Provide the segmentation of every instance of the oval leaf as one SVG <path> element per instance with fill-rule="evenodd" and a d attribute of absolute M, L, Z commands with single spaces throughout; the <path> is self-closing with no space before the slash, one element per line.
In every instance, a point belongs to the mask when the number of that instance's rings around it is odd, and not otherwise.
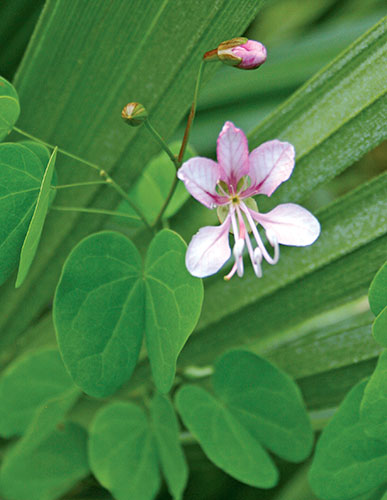
<path fill-rule="evenodd" d="M 22 248 L 20 257 L 19 268 L 15 286 L 18 288 L 23 282 L 27 275 L 36 253 L 45 221 L 51 196 L 51 185 L 53 177 L 57 151 L 56 147 L 51 155 L 44 174 L 34 212 L 31 220 L 28 229 Z"/>
<path fill-rule="evenodd" d="M 227 406 L 229 410 L 249 431 L 260 443 L 280 457 L 288 461 L 297 462 L 304 460 L 310 454 L 313 444 L 313 430 L 298 387 L 289 376 L 264 359 L 250 352 L 236 349 L 225 354 L 216 363 L 213 378 L 213 384 L 215 392 Z"/>
<path fill-rule="evenodd" d="M 169 491 L 175 500 L 180 500 L 186 485 L 188 477 L 188 469 L 187 465 L 179 438 L 179 424 L 173 406 L 168 398 L 160 394 L 156 394 L 152 401 L 151 412 L 153 429 L 156 441 L 157 449 L 160 463 L 167 482 Z"/>
<path fill-rule="evenodd" d="M 387 349 L 380 356 L 377 365 L 365 389 L 363 398 L 360 409 L 361 421 L 364 424 L 366 433 L 373 438 L 387 441 Z"/>
<path fill-rule="evenodd" d="M 377 487 L 385 481 L 385 472 L 387 468 L 387 442 L 371 438 L 366 434 L 364 425 L 360 418 L 360 406 L 367 381 L 362 381 L 351 390 L 332 419 L 324 430 L 317 444 L 315 456 L 310 470 L 309 479 L 313 490 L 321 500 L 345 500 L 350 499 Z"/>
<path fill-rule="evenodd" d="M 65 364 L 75 382 L 88 394 L 98 397 L 104 397 L 116 391 L 123 383 L 129 379 L 136 364 L 142 340 L 144 324 L 144 296 L 141 275 L 141 261 L 138 251 L 127 237 L 114 232 L 106 231 L 89 236 L 80 242 L 71 252 L 64 266 L 54 300 L 54 320 L 59 346 Z"/>
<path fill-rule="evenodd" d="M 21 500 L 53 500 L 61 496 L 80 480 L 88 474 L 89 470 L 87 455 L 87 434 L 79 425 L 68 423 L 60 429 L 56 429 L 37 446 L 32 449 L 28 446 L 25 438 L 18 442 L 5 456 L 0 475 L 0 489 L 5 498 Z"/>
<path fill-rule="evenodd" d="M 370 307 L 375 316 L 378 316 L 381 312 L 387 305 L 387 261 L 379 270 L 375 276 L 370 286 L 369 291 L 369 299 Z"/>
<path fill-rule="evenodd" d="M 75 387 L 65 368 L 57 350 L 49 349 L 29 354 L 11 364 L 3 374 L 0 380 L 0 435 L 5 438 L 23 434 L 33 419 L 38 409 L 46 406 L 48 402 L 54 398 L 63 396 Z"/>
<path fill-rule="evenodd" d="M 191 385 L 186 385 L 179 390 L 176 397 L 177 408 L 185 425 L 199 442 L 209 459 L 226 472 L 238 480 L 250 485 L 262 488 L 271 488 L 277 483 L 278 477 L 276 468 L 268 455 L 259 443 L 226 407 L 202 388 Z"/>
<path fill-rule="evenodd" d="M 20 113 L 20 107 L 18 95 L 14 87 L 7 80 L 0 76 L 0 141 L 4 139 L 12 129 L 18 118 Z"/>
<path fill-rule="evenodd" d="M 190 275 L 185 267 L 185 259 L 186 245 L 180 236 L 169 230 L 163 230 L 153 239 L 147 253 L 145 267 L 146 305 L 146 343 L 153 375 L 157 388 L 162 392 L 169 392 L 175 375 L 176 361 L 180 352 L 199 319 L 203 298 L 203 288 L 202 281 Z"/>
<path fill-rule="evenodd" d="M 160 478 L 157 461 L 157 450 L 147 417 L 141 409 L 132 403 L 119 402 L 108 405 L 98 412 L 93 422 L 90 430 L 89 451 L 90 464 L 92 471 L 103 486 L 109 490 L 117 500 L 128 500 L 133 499 L 152 500 L 160 487 Z"/>
<path fill-rule="evenodd" d="M 39 194 L 43 173 L 43 169 L 40 159 L 28 148 L 20 144 L 0 143 L 0 267 L 0 285 L 4 282 L 15 268 L 19 259 L 20 252 L 33 212 Z"/>
<path fill-rule="evenodd" d="M 374 337 L 377 342 L 384 347 L 387 347 L 387 305 L 380 313 L 375 320 L 373 324 L 372 331 Z"/>

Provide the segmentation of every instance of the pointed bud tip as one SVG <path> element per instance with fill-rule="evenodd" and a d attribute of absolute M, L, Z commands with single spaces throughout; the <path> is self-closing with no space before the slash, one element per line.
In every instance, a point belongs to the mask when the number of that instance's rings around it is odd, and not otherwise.
<path fill-rule="evenodd" d="M 147 120 L 148 114 L 145 108 L 142 104 L 135 102 L 131 102 L 126 105 L 122 110 L 121 115 L 124 120 L 128 125 L 135 126 L 139 126 Z"/>
<path fill-rule="evenodd" d="M 262 65 L 266 61 L 267 53 L 265 46 L 259 42 L 254 40 L 250 40 L 240 37 L 222 42 L 218 47 L 217 51 L 218 59 L 222 61 L 223 63 L 247 70 L 251 69 L 255 69 Z"/>

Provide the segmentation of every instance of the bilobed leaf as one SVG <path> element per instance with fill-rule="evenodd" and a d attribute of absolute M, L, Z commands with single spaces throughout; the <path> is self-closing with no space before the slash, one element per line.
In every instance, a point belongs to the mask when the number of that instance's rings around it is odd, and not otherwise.
<path fill-rule="evenodd" d="M 380 313 L 376 318 L 373 324 L 372 331 L 375 339 L 381 346 L 387 347 L 387 305 Z"/>
<path fill-rule="evenodd" d="M 36 154 L 40 160 L 42 165 L 42 168 L 45 169 L 49 161 L 51 155 L 49 151 L 45 146 L 40 143 L 30 140 L 26 140 L 28 141 L 22 141 L 18 143 L 26 147 L 32 152 Z"/>
<path fill-rule="evenodd" d="M 70 393 L 75 387 L 62 362 L 56 349 L 46 349 L 28 354 L 11 364 L 3 374 L 0 380 L 0 435 L 4 437 L 10 437 L 23 434 L 36 416 L 37 411 L 42 411 L 53 398 L 61 398 Z"/>
<path fill-rule="evenodd" d="M 387 305 L 387 261 L 379 270 L 375 276 L 370 286 L 369 293 L 369 299 L 370 307 L 375 316 L 378 316 Z"/>
<path fill-rule="evenodd" d="M 133 202 L 143 213 L 147 221 L 151 224 L 154 222 L 168 194 L 176 174 L 176 170 L 174 165 L 168 155 L 163 151 L 151 160 L 145 168 L 143 172 L 131 191 L 130 190 L 129 195 Z M 183 183 L 179 183 L 173 196 L 164 214 L 164 218 L 168 218 L 175 214 L 189 197 L 189 193 L 185 188 Z M 119 206 L 117 210 L 120 212 L 136 215 L 134 211 L 127 202 L 123 201 Z M 180 142 L 175 142 L 170 145 L 171 151 L 177 155 L 180 148 Z M 192 148 L 187 147 L 184 157 L 184 161 L 195 155 Z"/>
<path fill-rule="evenodd" d="M 163 230 L 153 239 L 147 253 L 145 267 L 146 307 L 146 317 L 145 324 L 147 348 L 153 375 L 157 388 L 162 392 L 168 392 L 172 385 L 175 373 L 176 361 L 179 354 L 199 318 L 203 297 L 203 288 L 202 281 L 190 275 L 185 267 L 185 259 L 186 245 L 179 235 L 169 230 Z"/>
<path fill-rule="evenodd" d="M 387 349 L 381 355 L 375 370 L 365 388 L 363 398 L 361 402 L 360 411 L 361 421 L 364 425 L 366 433 L 373 438 L 387 442 Z"/>
<path fill-rule="evenodd" d="M 40 160 L 30 149 L 20 144 L 2 143 L 0 147 L 0 265 L 0 285 L 6 280 L 15 268 L 19 259 L 20 252 L 33 212 L 38 196 L 43 174 L 43 168 Z"/>
<path fill-rule="evenodd" d="M 271 488 L 277 483 L 278 475 L 276 468 L 268 455 L 257 440 L 252 436 L 241 422 L 227 409 L 222 402 L 212 396 L 206 391 L 200 387 L 191 385 L 184 385 L 178 392 L 176 396 L 176 405 L 184 423 L 198 441 L 209 459 L 226 472 L 235 478 L 249 485 L 264 488 Z"/>
<path fill-rule="evenodd" d="M 89 471 L 87 456 L 87 435 L 84 429 L 75 424 L 67 423 L 61 428 L 54 430 L 34 448 L 27 446 L 26 438 L 24 438 L 8 451 L 3 462 L 0 475 L 0 491 L 6 500 L 54 500 L 60 497 L 78 481 L 87 475 Z"/>
<path fill-rule="evenodd" d="M 179 424 L 173 406 L 167 397 L 157 393 L 152 401 L 151 411 L 153 432 L 155 436 L 159 460 L 171 494 L 175 500 L 181 500 L 185 488 L 188 477 L 188 468 L 179 439 Z"/>
<path fill-rule="evenodd" d="M 70 254 L 65 264 L 57 289 L 54 302 L 54 319 L 60 350 L 65 364 L 76 384 L 89 394 L 98 397 L 102 397 L 112 393 L 120 387 L 124 381 L 128 380 L 136 364 L 142 340 L 144 324 L 144 301 L 143 286 L 141 278 L 142 266 L 140 255 L 130 240 L 118 233 L 106 231 L 89 236 L 79 243 Z"/>
<path fill-rule="evenodd" d="M 18 118 L 20 113 L 20 108 L 18 95 L 14 87 L 7 80 L 0 76 L 0 141 L 4 139 L 12 129 Z"/>
<path fill-rule="evenodd" d="M 51 185 L 54 172 L 57 149 L 56 147 L 52 153 L 46 168 L 42 181 L 36 205 L 22 248 L 20 257 L 19 268 L 15 286 L 18 288 L 23 282 L 27 274 L 35 256 L 38 246 L 49 206 L 51 191 Z"/>
<path fill-rule="evenodd" d="M 158 468 L 156 444 L 146 415 L 140 408 L 131 403 L 117 402 L 106 406 L 98 412 L 92 424 L 90 431 L 89 452 L 90 464 L 92 471 L 101 484 L 111 492 L 116 500 L 129 500 L 133 499 L 152 500 L 155 496 L 160 486 L 160 476 Z"/>
<path fill-rule="evenodd" d="M 385 472 L 387 468 L 387 441 L 371 438 L 366 432 L 366 428 L 360 417 L 360 407 L 367 381 L 362 381 L 351 390 L 332 419 L 324 430 L 317 444 L 315 455 L 310 471 L 309 479 L 313 490 L 321 500 L 347 500 L 380 486 L 385 480 Z"/>
<path fill-rule="evenodd" d="M 234 350 L 222 356 L 216 364 L 213 379 L 214 390 L 226 405 L 229 410 L 249 431 L 258 441 L 271 451 L 285 460 L 297 462 L 304 460 L 310 454 L 313 444 L 313 431 L 299 390 L 295 383 L 286 374 L 264 359 L 250 352 L 241 350 Z"/>

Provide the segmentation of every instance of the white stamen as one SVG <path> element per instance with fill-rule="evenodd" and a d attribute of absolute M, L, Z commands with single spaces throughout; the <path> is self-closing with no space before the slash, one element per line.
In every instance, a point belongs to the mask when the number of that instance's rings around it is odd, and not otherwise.
<path fill-rule="evenodd" d="M 244 273 L 244 269 L 243 258 L 241 257 L 236 261 L 237 265 L 237 275 L 240 277 L 242 277 Z"/>
<path fill-rule="evenodd" d="M 261 250 L 258 247 L 254 249 L 253 257 L 254 255 L 254 263 L 253 268 L 255 273 L 258 278 L 261 278 L 263 274 L 261 264 L 263 257 Z"/>
<path fill-rule="evenodd" d="M 267 239 L 272 247 L 274 248 L 274 251 L 273 264 L 277 263 L 279 259 L 280 253 L 277 235 L 271 229 L 267 229 L 269 230 L 266 230 L 266 235 Z"/>
<path fill-rule="evenodd" d="M 242 256 L 244 248 L 245 243 L 243 239 L 241 238 L 239 238 L 235 243 L 233 249 L 234 258 L 237 260 L 238 259 Z"/>

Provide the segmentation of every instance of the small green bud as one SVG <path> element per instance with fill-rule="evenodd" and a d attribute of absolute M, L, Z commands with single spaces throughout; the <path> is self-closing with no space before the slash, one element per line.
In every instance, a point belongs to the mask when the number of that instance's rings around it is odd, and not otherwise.
<path fill-rule="evenodd" d="M 125 122 L 129 125 L 134 126 L 138 126 L 142 124 L 147 120 L 148 114 L 146 110 L 142 104 L 135 102 L 131 102 L 126 105 L 123 109 L 121 115 Z"/>

